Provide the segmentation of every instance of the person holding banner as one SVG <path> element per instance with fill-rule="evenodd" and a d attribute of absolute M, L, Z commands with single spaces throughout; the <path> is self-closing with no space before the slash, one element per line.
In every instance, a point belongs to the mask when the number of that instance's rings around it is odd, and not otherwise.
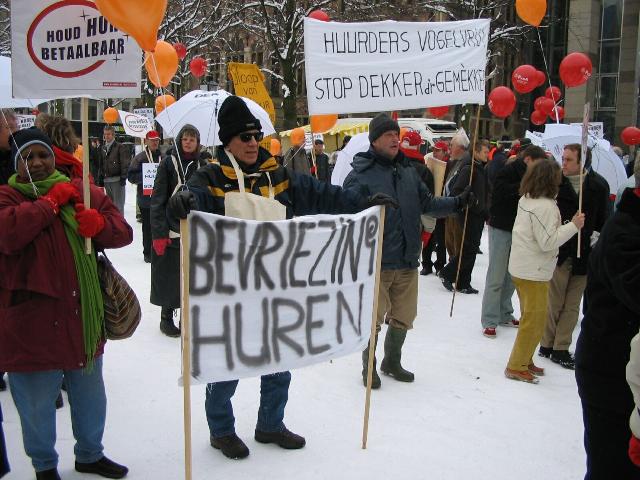
<path fill-rule="evenodd" d="M 0 286 L 0 369 L 8 371 L 12 396 L 21 421 L 24 448 L 31 460 L 38 480 L 60 480 L 57 470 L 55 401 L 64 378 L 68 393 L 75 445 L 75 470 L 84 473 L 92 473 L 111 478 L 123 478 L 129 469 L 108 459 L 103 452 L 102 440 L 106 418 L 106 396 L 102 373 L 104 343 L 104 314 L 95 256 L 84 253 L 85 239 L 90 238 L 95 249 L 119 248 L 132 243 L 132 230 L 122 215 L 100 188 L 90 186 L 91 209 L 82 204 L 82 179 L 76 178 L 70 180 L 55 169 L 55 158 L 50 139 L 38 129 L 32 128 L 14 133 L 12 150 L 16 171 L 7 185 L 0 186 L 0 270 L 8 273 Z"/>
<path fill-rule="evenodd" d="M 421 215 L 426 214 L 436 218 L 444 217 L 458 211 L 475 200 L 469 188 L 465 190 L 456 198 L 434 197 L 410 162 L 400 150 L 400 128 L 397 122 L 384 113 L 376 116 L 369 124 L 370 149 L 354 156 L 353 169 L 344 181 L 344 188 L 359 191 L 364 195 L 380 192 L 394 199 L 399 205 L 398 209 L 388 210 L 385 219 L 380 285 L 378 293 L 377 335 L 386 316 L 389 325 L 384 344 L 385 355 L 380 365 L 381 371 L 399 381 L 410 382 L 414 381 L 414 374 L 404 369 L 401 364 L 401 352 L 407 333 L 412 327 L 417 314 L 418 277 L 419 256 L 421 251 Z M 361 374 L 366 387 L 368 366 L 368 346 L 362 353 L 363 369 Z M 381 379 L 375 371 L 375 360 L 371 388 L 381 388 Z"/>
<path fill-rule="evenodd" d="M 577 236 L 560 247 L 557 262 L 549 288 L 549 311 L 543 336 L 540 343 L 539 355 L 550 359 L 563 367 L 571 370 L 575 368 L 574 358 L 569 351 L 572 340 L 572 334 L 578 321 L 581 301 L 586 285 L 587 266 L 592 244 L 596 241 L 609 214 L 609 186 L 604 178 L 591 169 L 587 170 L 581 177 L 580 170 L 591 165 L 591 149 L 587 149 L 585 165 L 581 164 L 582 146 L 578 143 L 565 145 L 563 153 L 562 162 L 563 177 L 556 200 L 564 223 L 568 222 L 579 209 L 580 181 L 582 177 L 582 211 L 586 216 L 585 224 L 580 233 L 581 239 L 579 257 Z"/>
<path fill-rule="evenodd" d="M 131 160 L 129 151 L 126 147 L 115 140 L 115 131 L 114 127 L 110 125 L 106 125 L 103 130 L 104 142 L 101 159 L 101 172 L 103 176 L 104 187 L 107 194 L 124 215 L 124 209 L 126 190 L 126 182 L 129 164 Z"/>
<path fill-rule="evenodd" d="M 169 150 L 158 166 L 150 204 L 150 217 L 152 242 L 151 283 L 150 303 L 161 307 L 160 331 L 170 337 L 180 337 L 180 329 L 174 325 L 174 311 L 180 307 L 180 246 L 179 223 L 166 211 L 169 201 L 186 183 L 198 168 L 206 164 L 210 156 L 207 152 L 201 152 L 200 143 L 200 133 L 194 126 L 187 124 L 181 128 L 175 140 L 176 147 Z"/>
<path fill-rule="evenodd" d="M 145 144 L 142 151 L 134 157 L 129 167 L 128 174 L 128 180 L 137 186 L 137 204 L 140 210 L 142 221 L 143 247 L 143 256 L 145 263 L 151 263 L 151 252 L 152 248 L 150 211 L 151 203 L 151 194 L 146 194 L 143 190 L 143 164 L 159 164 L 161 155 L 159 149 L 160 137 L 157 131 L 152 130 L 146 133 L 145 140 Z"/>
<path fill-rule="evenodd" d="M 267 200 L 269 211 L 264 211 L 259 219 L 247 204 L 244 214 L 251 214 L 253 219 L 272 220 L 322 213 L 334 214 L 358 212 L 374 205 L 397 205 L 393 199 L 383 193 L 364 196 L 358 191 L 343 189 L 305 174 L 298 174 L 278 164 L 268 151 L 258 146 L 263 137 L 261 123 L 251 112 L 244 101 L 236 96 L 229 96 L 223 103 L 218 114 L 219 134 L 222 146 L 217 148 L 217 162 L 210 163 L 197 171 L 188 182 L 188 190 L 179 192 L 169 200 L 169 209 L 174 218 L 186 218 L 191 209 L 240 218 L 236 193 L 241 182 L 243 189 L 253 194 L 252 201 L 257 205 L 259 200 Z M 273 443 L 285 449 L 299 449 L 305 446 L 306 439 L 288 430 L 283 421 L 291 377 L 290 371 L 284 372 L 262 376 L 260 402 L 254 439 L 260 443 Z M 249 456 L 249 449 L 235 432 L 235 420 L 231 401 L 239 381 L 234 380 L 207 384 L 205 409 L 210 432 L 210 444 L 229 458 L 238 459 Z"/>

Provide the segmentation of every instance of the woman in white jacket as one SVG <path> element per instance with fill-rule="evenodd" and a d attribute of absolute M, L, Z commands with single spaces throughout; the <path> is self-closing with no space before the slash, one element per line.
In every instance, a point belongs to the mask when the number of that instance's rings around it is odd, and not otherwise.
<path fill-rule="evenodd" d="M 577 213 L 569 223 L 562 225 L 560 213 L 555 200 L 561 180 L 561 168 L 555 160 L 545 159 L 537 162 L 528 169 L 521 183 L 518 210 L 513 229 L 509 268 L 520 301 L 521 315 L 519 329 L 505 373 L 508 378 L 533 383 L 538 383 L 537 376 L 544 375 L 544 369 L 538 367 L 533 364 L 532 356 L 541 339 L 547 315 L 549 282 L 552 277 L 556 263 L 559 246 L 569 240 L 584 224 L 584 214 Z"/>

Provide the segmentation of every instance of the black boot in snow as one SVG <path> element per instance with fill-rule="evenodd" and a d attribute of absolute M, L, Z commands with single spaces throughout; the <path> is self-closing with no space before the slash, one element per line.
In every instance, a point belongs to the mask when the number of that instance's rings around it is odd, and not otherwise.
<path fill-rule="evenodd" d="M 363 383 L 366 388 L 367 384 L 368 361 L 369 357 L 369 347 L 368 343 L 366 347 L 362 353 L 362 362 L 363 368 L 362 373 Z M 372 378 L 371 389 L 379 389 L 381 386 L 381 380 L 377 372 L 376 367 L 376 359 L 374 354 L 373 370 L 372 373 Z M 377 346 L 378 336 L 376 333 L 374 344 L 374 353 Z"/>
<path fill-rule="evenodd" d="M 173 317 L 174 309 L 167 307 L 162 307 L 161 315 L 160 328 L 161 332 L 167 336 L 176 338 L 180 336 L 180 329 L 176 327 L 173 321 Z"/>
<path fill-rule="evenodd" d="M 406 337 L 407 331 L 396 327 L 389 326 L 387 332 L 385 339 L 384 346 L 385 355 L 381 363 L 381 371 L 399 381 L 406 382 L 414 382 L 414 374 L 404 369 L 401 365 L 401 350 Z"/>
<path fill-rule="evenodd" d="M 63 408 L 64 404 L 63 398 L 61 392 L 59 392 L 58 396 L 55 402 L 56 409 L 60 409 Z"/>

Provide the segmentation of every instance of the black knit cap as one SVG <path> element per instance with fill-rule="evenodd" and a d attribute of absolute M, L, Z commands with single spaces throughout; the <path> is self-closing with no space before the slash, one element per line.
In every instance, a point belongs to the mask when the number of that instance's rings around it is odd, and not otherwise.
<path fill-rule="evenodd" d="M 218 114 L 219 136 L 220 140 L 224 146 L 228 145 L 232 138 L 241 133 L 251 130 L 263 130 L 260 121 L 252 114 L 247 105 L 239 96 L 229 96 L 223 102 Z"/>
<path fill-rule="evenodd" d="M 12 135 L 9 140 L 11 147 L 11 157 L 14 162 L 14 169 L 17 169 L 17 162 L 21 152 L 29 146 L 38 145 L 42 146 L 50 151 L 51 155 L 55 158 L 50 138 L 44 133 L 36 127 L 31 127 L 31 128 L 19 130 Z"/>
<path fill-rule="evenodd" d="M 371 121 L 369 125 L 369 141 L 372 143 L 386 132 L 389 131 L 395 131 L 399 133 L 400 129 L 399 124 L 385 113 L 381 113 L 374 117 Z"/>

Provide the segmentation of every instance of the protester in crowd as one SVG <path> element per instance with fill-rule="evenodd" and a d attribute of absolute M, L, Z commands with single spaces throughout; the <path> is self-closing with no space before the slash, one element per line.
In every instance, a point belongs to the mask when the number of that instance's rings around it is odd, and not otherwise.
<path fill-rule="evenodd" d="M 98 138 L 92 138 L 90 143 L 89 158 L 90 172 L 93 178 L 96 185 L 103 187 L 104 185 L 104 176 L 101 169 L 101 155 L 102 149 Z"/>
<path fill-rule="evenodd" d="M 315 173 L 317 178 L 322 181 L 330 181 L 329 172 L 329 159 L 328 155 L 324 151 L 324 141 L 321 139 L 316 139 L 314 142 L 315 166 Z M 309 156 L 309 161 L 313 166 L 313 161 L 310 153 Z"/>
<path fill-rule="evenodd" d="M 336 151 L 332 152 L 329 156 L 329 179 L 331 176 L 332 171 L 333 173 L 333 169 L 337 161 L 338 153 L 344 149 L 348 144 L 352 137 L 349 135 L 345 135 L 343 138 L 342 144 Z"/>
<path fill-rule="evenodd" d="M 311 167 L 304 148 L 304 138 L 302 138 L 299 145 L 292 144 L 292 145 L 285 155 L 283 164 L 285 167 L 298 174 L 311 175 Z"/>
<path fill-rule="evenodd" d="M 143 246 L 143 258 L 146 263 L 151 263 L 152 256 L 151 252 L 152 248 L 151 221 L 150 213 L 151 203 L 151 195 L 145 195 L 143 188 L 143 164 L 151 163 L 156 164 L 160 162 L 161 153 L 159 149 L 160 137 L 157 131 L 151 130 L 145 134 L 145 144 L 142 151 L 134 157 L 129 167 L 128 176 L 129 181 L 137 186 L 137 203 L 141 213 L 142 222 Z"/>
<path fill-rule="evenodd" d="M 635 173 L 635 188 L 627 188 L 624 192 L 617 211 L 607 221 L 590 256 L 588 268 L 581 329 L 576 345 L 575 372 L 582 408 L 584 427 L 584 443 L 587 459 L 587 472 L 584 480 L 627 479 L 640 479 L 640 471 L 638 467 L 637 440 L 629 442 L 631 435 L 629 420 L 630 413 L 634 435 L 638 434 L 637 425 L 638 415 L 633 396 L 625 379 L 625 367 L 629 376 L 638 376 L 636 356 L 627 367 L 630 358 L 630 342 L 640 328 L 640 201 L 640 168 Z M 635 465 L 628 459 L 627 450 L 635 456 Z M 637 393 L 637 386 L 632 384 L 632 390 Z"/>
<path fill-rule="evenodd" d="M 400 207 L 386 212 L 380 281 L 378 295 L 377 325 L 375 343 L 385 317 L 389 325 L 384 342 L 384 357 L 380 366 L 381 371 L 399 381 L 414 382 L 414 374 L 401 366 L 401 354 L 408 330 L 412 328 L 417 314 L 418 270 L 421 239 L 421 214 L 428 214 L 434 217 L 443 217 L 458 211 L 473 199 L 470 190 L 466 188 L 457 198 L 434 197 L 410 162 L 400 150 L 399 134 L 400 128 L 397 122 L 385 114 L 379 114 L 370 122 L 368 137 L 371 145 L 367 152 L 358 153 L 353 160 L 353 169 L 345 179 L 344 188 L 354 188 L 366 193 L 382 192 L 394 198 Z M 368 347 L 362 354 L 363 369 L 361 374 L 366 387 L 368 366 Z M 375 371 L 375 360 L 371 388 L 379 388 L 382 382 Z"/>
<path fill-rule="evenodd" d="M 487 178 L 490 190 L 493 189 L 495 179 L 498 173 L 505 165 L 509 156 L 509 149 L 506 148 L 512 143 L 508 140 L 508 137 L 503 137 L 502 141 L 497 143 L 490 153 L 486 171 Z"/>
<path fill-rule="evenodd" d="M 46 134 L 51 140 L 55 157 L 55 163 L 56 169 L 64 175 L 70 178 L 82 178 L 83 174 L 83 168 L 82 161 L 77 158 L 74 154 L 77 148 L 79 141 L 71 124 L 67 119 L 61 116 L 53 116 L 42 113 L 37 116 L 36 122 L 36 126 Z"/>
<path fill-rule="evenodd" d="M 422 266 L 421 275 L 428 275 L 434 272 L 438 273 L 444 266 L 447 262 L 447 254 L 445 242 L 445 230 L 446 218 L 436 219 L 436 224 L 427 244 L 422 251 Z M 430 157 L 436 160 L 447 162 L 449 159 L 449 147 L 446 141 L 439 140 L 434 143 L 432 151 L 426 156 L 425 161 L 428 161 Z M 434 192 L 434 196 L 441 196 L 443 191 Z M 432 255 L 435 250 L 436 256 L 436 261 L 432 262 Z"/>
<path fill-rule="evenodd" d="M 104 139 L 104 143 L 101 154 L 101 159 L 100 163 L 101 167 L 102 180 L 107 194 L 122 213 L 124 213 L 124 209 L 126 190 L 126 182 L 128 169 L 131 159 L 130 151 L 126 146 L 120 143 L 115 140 L 115 131 L 114 127 L 110 125 L 106 125 L 103 130 Z"/>
<path fill-rule="evenodd" d="M 0 109 L 0 185 L 5 185 L 8 181 L 9 177 L 15 173 L 14 168 L 13 161 L 11 157 L 10 135 L 18 130 L 17 118 L 14 111 L 10 109 Z"/>
<path fill-rule="evenodd" d="M 459 277 L 455 286 L 457 291 L 467 294 L 477 294 L 478 290 L 471 286 L 471 276 L 480 244 L 484 224 L 488 217 L 488 184 L 485 170 L 489 149 L 489 142 L 485 140 L 480 140 L 475 143 L 473 174 L 471 185 L 476 201 L 473 205 L 469 205 L 469 211 L 466 217 L 466 228 L 463 249 L 460 255 L 454 256 L 444 268 L 440 270 L 439 275 L 445 288 L 452 292 L 458 270 L 458 262 L 460 262 Z M 450 195 L 455 196 L 461 194 L 470 184 L 472 164 L 470 160 L 465 160 L 461 165 L 457 175 L 450 188 Z M 457 218 L 462 225 L 465 220 L 465 213 L 460 213 Z"/>
<path fill-rule="evenodd" d="M 64 377 L 69 397 L 74 437 L 77 471 L 115 478 L 124 478 L 128 470 L 105 457 L 101 443 L 105 425 L 106 399 L 102 374 L 102 356 L 104 345 L 104 315 L 95 255 L 87 255 L 84 250 L 84 238 L 90 238 L 96 249 L 123 247 L 132 242 L 132 231 L 122 215 L 98 187 L 91 186 L 91 209 L 82 204 L 82 181 L 78 178 L 70 180 L 56 170 L 51 140 L 39 130 L 34 128 L 14 133 L 12 153 L 17 173 L 10 178 L 8 184 L 0 187 L 0 271 L 13 273 L 0 284 L 1 322 L 4 330 L 0 337 L 0 369 L 8 371 L 12 396 L 21 421 L 25 452 L 31 459 L 38 480 L 60 480 L 57 470 L 58 457 L 55 450 L 56 424 L 54 404 Z"/>
<path fill-rule="evenodd" d="M 489 261 L 484 288 L 481 315 L 481 322 L 483 329 L 483 335 L 489 338 L 496 338 L 496 327 L 501 326 L 519 327 L 519 322 L 513 315 L 512 297 L 515 289 L 508 268 L 512 239 L 512 231 L 518 208 L 520 184 L 527 170 L 535 161 L 547 158 L 545 151 L 537 146 L 529 145 L 519 154 L 517 159 L 505 165 L 495 177 L 492 195 L 493 200 L 490 206 L 488 226 L 489 252 Z"/>
<path fill-rule="evenodd" d="M 572 340 L 572 333 L 578 321 L 581 300 L 586 284 L 587 266 L 592 244 L 596 242 L 608 215 L 609 205 L 609 186 L 605 179 L 592 170 L 584 171 L 584 167 L 589 167 L 591 163 L 591 149 L 587 149 L 585 166 L 580 165 L 582 149 L 580 144 L 567 144 L 564 149 L 562 163 L 563 177 L 556 200 L 564 223 L 568 222 L 579 209 L 580 171 L 583 168 L 582 201 L 582 210 L 586 217 L 585 224 L 581 231 L 580 255 L 578 257 L 578 237 L 576 236 L 560 247 L 555 270 L 549 286 L 549 311 L 543 336 L 540 343 L 539 355 L 547 358 L 567 369 L 574 369 L 574 359 L 569 350 Z"/>
<path fill-rule="evenodd" d="M 538 367 L 533 363 L 532 356 L 542 336 L 547 314 L 549 281 L 553 274 L 559 247 L 575 235 L 584 224 L 585 215 L 577 212 L 569 223 L 562 225 L 560 213 L 555 201 L 561 179 L 561 171 L 557 161 L 546 158 L 536 161 L 528 167 L 521 183 L 517 214 L 514 222 L 511 249 L 508 268 L 513 280 L 520 302 L 521 315 L 519 328 L 507 366 L 504 373 L 507 378 L 538 384 L 538 376 L 544 375 L 544 369 Z"/>
<path fill-rule="evenodd" d="M 152 245 L 151 280 L 151 303 L 161 307 L 160 331 L 170 337 L 180 337 L 180 329 L 174 325 L 174 311 L 180 307 L 180 244 L 179 223 L 167 213 L 167 208 L 170 198 L 185 187 L 188 180 L 198 168 L 206 164 L 210 156 L 207 152 L 201 152 L 199 131 L 193 125 L 184 125 L 174 140 L 177 147 L 171 148 L 159 163 L 150 204 L 150 214 Z"/>
<path fill-rule="evenodd" d="M 170 201 L 170 209 L 177 217 L 185 218 L 192 208 L 221 215 L 225 215 L 225 196 L 227 192 L 238 191 L 238 175 L 235 170 L 234 161 L 244 176 L 244 188 L 259 196 L 266 196 L 271 184 L 276 192 L 275 200 L 286 206 L 286 217 L 322 213 L 353 213 L 373 205 L 394 205 L 393 199 L 381 194 L 364 196 L 358 191 L 345 190 L 326 182 L 321 182 L 310 176 L 297 174 L 277 164 L 268 151 L 258 147 L 263 136 L 261 124 L 239 97 L 230 96 L 223 102 L 218 115 L 219 137 L 223 145 L 217 149 L 218 162 L 209 164 L 197 171 L 188 182 L 189 190 L 177 193 Z M 262 376 L 260 404 L 254 439 L 261 443 L 273 443 L 285 449 L 298 449 L 305 446 L 305 439 L 287 429 L 283 422 L 291 375 L 289 371 Z M 210 431 L 210 444 L 228 457 L 236 459 L 247 457 L 250 453 L 248 448 L 235 432 L 235 422 L 231 400 L 238 384 L 238 380 L 211 383 L 207 385 L 205 408 Z"/>
<path fill-rule="evenodd" d="M 448 196 L 450 192 L 450 187 L 456 182 L 452 182 L 464 162 L 470 161 L 470 156 L 468 152 L 469 146 L 469 140 L 464 130 L 460 129 L 454 136 L 450 143 L 450 154 L 445 173 L 444 195 Z M 452 216 L 445 220 L 445 244 L 450 259 L 457 256 L 460 248 L 462 237 L 462 226 L 456 216 Z"/>

